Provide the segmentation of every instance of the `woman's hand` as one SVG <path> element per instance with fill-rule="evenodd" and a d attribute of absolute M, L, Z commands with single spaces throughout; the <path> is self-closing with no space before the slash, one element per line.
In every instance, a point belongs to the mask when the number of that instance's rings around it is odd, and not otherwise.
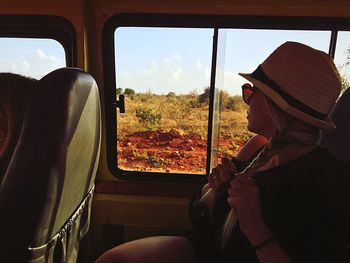
<path fill-rule="evenodd" d="M 228 191 L 229 196 L 227 200 L 232 209 L 234 209 L 238 217 L 239 225 L 240 229 L 247 237 L 250 241 L 253 246 L 261 242 L 271 236 L 271 235 L 265 225 L 262 217 L 259 196 L 259 191 L 253 179 L 249 177 L 245 174 L 239 174 L 235 179 L 231 181 L 231 186 Z"/>
<path fill-rule="evenodd" d="M 221 163 L 222 164 L 220 164 L 214 168 L 208 177 L 208 183 L 203 186 L 202 191 L 202 196 L 210 189 L 214 190 L 214 191 L 224 184 L 229 182 L 232 178 L 232 174 L 233 176 L 237 171 L 237 170 L 234 164 L 227 158 L 222 158 Z"/>
<path fill-rule="evenodd" d="M 215 190 L 222 185 L 228 182 L 232 179 L 232 175 L 234 175 L 237 171 L 237 170 L 234 164 L 227 158 L 222 158 L 221 162 L 218 166 L 213 169 L 211 173 L 208 177 L 208 181 L 209 187 Z"/>

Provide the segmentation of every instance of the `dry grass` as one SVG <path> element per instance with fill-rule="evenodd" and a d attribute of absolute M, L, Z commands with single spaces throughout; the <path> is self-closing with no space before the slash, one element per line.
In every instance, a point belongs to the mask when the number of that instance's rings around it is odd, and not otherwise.
<path fill-rule="evenodd" d="M 207 136 L 208 124 L 208 105 L 199 103 L 196 96 L 187 95 L 177 96 L 171 96 L 148 94 L 137 94 L 126 98 L 126 113 L 123 117 L 118 114 L 117 123 L 117 137 L 121 138 L 128 134 L 149 130 L 169 130 L 174 128 L 182 130 L 186 134 L 197 134 L 204 138 Z M 246 107 L 239 97 L 235 96 L 236 104 L 235 109 L 229 110 L 224 110 L 221 112 L 220 137 L 225 140 L 234 140 L 245 141 L 252 135 L 246 129 L 247 122 L 246 117 Z M 155 123 L 141 123 L 136 116 L 136 108 L 151 109 L 162 117 L 160 121 Z"/>
<path fill-rule="evenodd" d="M 177 173 L 197 173 L 204 174 L 206 169 L 208 118 L 209 108 L 206 102 L 200 103 L 198 97 L 189 95 L 177 96 L 164 96 L 149 94 L 136 94 L 126 98 L 126 113 L 123 117 L 118 114 L 117 121 L 118 155 L 118 166 L 123 169 L 134 171 L 143 171 L 152 172 L 157 171 Z M 230 97 L 226 95 L 221 112 L 220 123 L 220 137 L 218 142 L 214 142 L 211 150 L 216 153 L 218 158 L 224 157 L 235 156 L 245 142 L 251 135 L 246 128 L 247 124 L 246 113 L 247 107 L 238 96 Z M 168 141 L 159 140 L 161 134 L 169 136 L 175 132 L 182 135 Z"/>

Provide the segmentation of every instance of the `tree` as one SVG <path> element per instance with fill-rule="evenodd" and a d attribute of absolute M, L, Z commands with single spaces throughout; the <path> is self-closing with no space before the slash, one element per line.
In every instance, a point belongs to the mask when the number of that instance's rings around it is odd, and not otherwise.
<path fill-rule="evenodd" d="M 119 88 L 116 89 L 116 94 L 118 95 L 122 93 L 123 93 L 123 89 L 119 87 Z"/>
<path fill-rule="evenodd" d="M 237 110 L 236 101 L 234 97 L 230 96 L 230 94 L 226 91 L 221 91 L 222 108 L 228 110 Z"/>
<path fill-rule="evenodd" d="M 341 91 L 344 92 L 350 85 L 350 81 L 349 76 L 345 74 L 341 74 L 341 82 L 342 86 L 341 87 Z M 350 45 L 349 45 L 345 52 L 346 58 L 346 62 L 342 65 L 340 65 L 340 68 L 345 68 L 349 66 L 350 64 Z"/>
<path fill-rule="evenodd" d="M 169 99 L 170 98 L 176 97 L 176 93 L 174 92 L 170 92 L 166 95 Z"/>
<path fill-rule="evenodd" d="M 349 89 L 350 83 L 348 76 L 347 78 L 344 74 L 340 76 L 341 80 L 341 92 L 344 92 L 348 87 Z"/>
<path fill-rule="evenodd" d="M 135 91 L 133 89 L 129 88 L 125 88 L 124 93 L 126 95 L 134 95 L 135 93 Z"/>
<path fill-rule="evenodd" d="M 202 94 L 198 96 L 198 101 L 201 103 L 209 104 L 210 91 L 210 87 L 206 87 L 204 91 L 204 93 L 202 93 Z"/>

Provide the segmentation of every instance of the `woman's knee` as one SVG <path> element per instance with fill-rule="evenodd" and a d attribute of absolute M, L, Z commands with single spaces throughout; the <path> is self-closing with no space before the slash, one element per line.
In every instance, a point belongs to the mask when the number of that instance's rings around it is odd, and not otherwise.
<path fill-rule="evenodd" d="M 193 263 L 195 258 L 192 246 L 189 240 L 183 237 L 175 236 L 159 236 L 155 237 L 152 237 L 140 239 L 128 242 L 114 248 L 104 253 L 95 263 L 110 263 L 114 262 L 116 263 L 120 262 L 127 263 L 137 262 L 152 263 L 161 263 L 165 262 L 174 263 Z"/>

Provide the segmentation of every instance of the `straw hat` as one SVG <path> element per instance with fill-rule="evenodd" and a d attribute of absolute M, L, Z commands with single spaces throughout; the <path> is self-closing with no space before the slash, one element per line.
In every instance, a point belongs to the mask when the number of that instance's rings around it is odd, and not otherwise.
<path fill-rule="evenodd" d="M 287 42 L 278 47 L 252 74 L 238 73 L 249 81 L 279 106 L 283 110 L 291 115 L 304 122 L 319 128 L 335 128 L 333 121 L 327 117 L 340 93 L 341 85 L 340 77 L 336 67 L 331 57 L 327 54 L 303 44 L 295 42 Z"/>

